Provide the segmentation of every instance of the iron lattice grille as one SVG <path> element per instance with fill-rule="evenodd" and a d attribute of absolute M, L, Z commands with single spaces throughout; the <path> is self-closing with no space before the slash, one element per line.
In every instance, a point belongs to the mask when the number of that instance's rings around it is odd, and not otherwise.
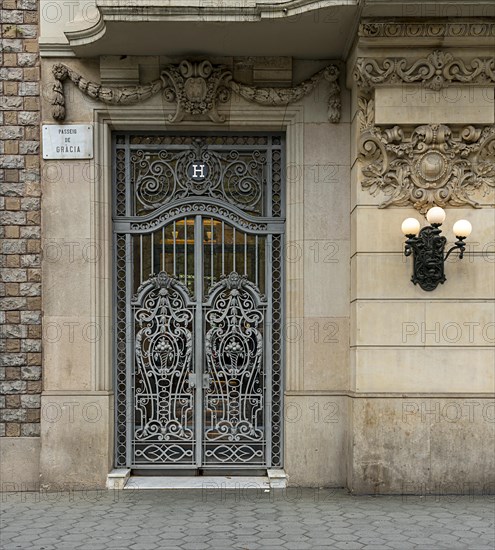
<path fill-rule="evenodd" d="M 283 136 L 271 134 L 159 134 L 121 133 L 114 135 L 115 319 L 116 467 L 282 467 L 282 404 L 283 386 L 282 363 L 284 203 L 283 173 L 285 164 Z M 190 170 L 193 164 L 204 166 L 199 178 Z"/>

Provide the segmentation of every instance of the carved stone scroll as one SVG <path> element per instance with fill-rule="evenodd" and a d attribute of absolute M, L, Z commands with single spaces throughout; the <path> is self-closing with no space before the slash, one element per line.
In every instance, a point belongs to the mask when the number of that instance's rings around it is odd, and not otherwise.
<path fill-rule="evenodd" d="M 55 120 L 64 120 L 66 114 L 63 82 L 68 79 L 74 83 L 82 93 L 95 100 L 107 104 L 130 105 L 143 101 L 163 90 L 164 100 L 176 104 L 176 112 L 168 118 L 170 122 L 180 122 L 188 115 L 193 118 L 197 116 L 206 116 L 214 122 L 225 122 L 225 117 L 217 112 L 218 104 L 228 101 L 232 91 L 248 101 L 263 105 L 287 105 L 295 102 L 312 92 L 322 79 L 329 81 L 328 116 L 329 122 L 339 122 L 341 110 L 340 89 L 338 82 L 339 70 L 335 65 L 330 65 L 299 85 L 289 88 L 272 87 L 262 88 L 248 86 L 232 80 L 232 72 L 223 66 L 213 66 L 209 61 L 195 62 L 184 60 L 178 65 L 167 65 L 161 73 L 161 78 L 145 85 L 124 88 L 106 87 L 86 79 L 64 64 L 55 64 L 52 69 L 55 81 L 51 103 L 53 107 L 52 115 Z"/>
<path fill-rule="evenodd" d="M 392 205 L 403 206 L 412 205 L 423 214 L 432 206 L 480 206 L 471 196 L 474 191 L 481 189 L 487 194 L 489 188 L 495 188 L 495 126 L 481 128 L 472 126 L 466 126 L 457 132 L 443 124 L 424 124 L 409 131 L 398 126 L 384 129 L 373 125 L 373 104 L 361 99 L 359 118 L 362 130 L 359 142 L 359 153 L 363 175 L 362 186 L 374 195 L 382 191 L 388 198 L 379 207 L 383 208 Z"/>
<path fill-rule="evenodd" d="M 495 57 L 475 58 L 468 62 L 454 57 L 451 53 L 436 49 L 425 58 L 410 62 L 405 58 L 388 58 L 378 61 L 372 58 L 357 58 L 353 76 L 358 86 L 364 89 L 368 89 L 380 85 L 404 83 L 408 84 L 419 83 L 433 90 L 439 90 L 446 87 L 453 83 L 488 84 L 495 84 Z"/>

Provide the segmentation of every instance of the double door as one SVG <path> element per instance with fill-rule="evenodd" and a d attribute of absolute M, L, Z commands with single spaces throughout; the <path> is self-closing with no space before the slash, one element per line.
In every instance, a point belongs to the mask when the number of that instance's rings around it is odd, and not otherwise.
<path fill-rule="evenodd" d="M 273 161 L 282 162 L 282 147 L 273 147 L 273 139 L 266 139 L 267 147 L 244 147 L 240 153 L 215 147 L 219 140 L 204 139 L 199 146 L 197 138 L 173 155 L 165 148 L 132 148 L 132 139 L 125 135 L 123 148 L 116 145 L 116 154 L 128 159 L 121 169 L 132 173 L 123 177 L 131 191 L 122 202 L 122 216 L 114 216 L 116 280 L 116 426 L 116 465 L 142 469 L 257 469 L 281 465 L 282 331 L 282 271 L 283 219 L 265 215 L 267 207 L 273 209 Z M 139 211 L 140 204 L 149 204 L 155 190 L 166 181 L 158 175 L 171 168 L 164 177 L 181 181 L 190 177 L 192 193 L 173 194 L 169 189 L 157 207 Z M 250 184 L 249 212 L 241 191 L 247 188 L 243 178 Z M 191 166 L 180 169 L 180 159 L 189 153 Z M 209 191 L 217 185 L 224 191 L 212 195 Z M 256 199 L 251 188 L 256 185 L 260 188 Z M 226 192 L 233 189 L 232 180 L 237 186 L 236 194 Z M 133 160 L 139 165 L 132 171 Z M 228 178 L 233 171 L 238 178 Z"/>

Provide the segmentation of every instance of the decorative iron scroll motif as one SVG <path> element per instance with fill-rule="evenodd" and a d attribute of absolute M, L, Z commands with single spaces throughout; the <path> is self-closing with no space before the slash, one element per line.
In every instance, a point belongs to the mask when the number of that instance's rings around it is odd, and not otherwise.
<path fill-rule="evenodd" d="M 142 283 L 132 301 L 135 322 L 137 330 L 135 338 L 135 387 L 134 392 L 135 422 L 133 443 L 137 463 L 192 463 L 194 459 L 194 433 L 193 429 L 194 391 L 190 383 L 190 376 L 193 371 L 192 360 L 193 338 L 193 316 L 187 288 L 164 271 Z"/>
<path fill-rule="evenodd" d="M 476 208 L 480 206 L 471 196 L 476 190 L 484 190 L 485 196 L 489 189 L 495 187 L 495 126 L 480 128 L 472 126 L 467 126 L 456 132 L 448 126 L 441 124 L 421 125 L 411 130 L 407 136 L 407 129 L 396 126 L 385 129 L 372 125 L 372 103 L 361 102 L 360 120 L 363 128 L 359 142 L 359 151 L 363 174 L 362 187 L 369 190 L 374 196 L 381 191 L 390 197 L 379 206 L 383 208 L 392 205 L 403 206 L 412 205 L 423 214 L 432 206 L 460 206 L 469 205 Z"/>
<path fill-rule="evenodd" d="M 209 197 L 222 200 L 248 213 L 258 215 L 263 215 L 263 189 L 267 159 L 265 152 L 259 149 L 245 151 L 233 149 L 223 152 L 210 149 L 201 138 L 197 138 L 189 148 L 179 151 L 162 150 L 156 153 L 149 150 L 137 150 L 131 157 L 134 173 L 135 213 L 139 215 L 148 213 L 167 203 L 189 197 Z"/>
<path fill-rule="evenodd" d="M 447 241 L 446 237 L 441 235 L 441 231 L 438 227 L 432 226 L 426 226 L 421 229 L 418 236 L 408 239 L 406 246 L 406 256 L 414 254 L 414 272 L 411 279 L 414 284 L 419 284 L 422 289 L 426 291 L 432 291 L 440 284 L 444 283 L 446 279 L 444 272 L 444 251 Z"/>
<path fill-rule="evenodd" d="M 259 223 L 251 222 L 232 212 L 227 208 L 206 203 L 192 203 L 186 204 L 173 208 L 151 220 L 147 221 L 132 223 L 130 228 L 134 231 L 148 231 L 164 225 L 169 219 L 181 216 L 187 216 L 198 213 L 203 213 L 207 215 L 216 215 L 237 225 L 244 229 L 256 231 L 267 231 L 267 224 L 262 222 Z"/>
<path fill-rule="evenodd" d="M 447 87 L 452 83 L 491 84 L 495 83 L 495 57 L 477 58 L 467 61 L 455 57 L 450 53 L 440 50 L 435 50 L 426 57 L 411 62 L 405 58 L 386 58 L 380 61 L 372 58 L 358 58 L 354 71 L 354 78 L 358 86 L 365 89 L 373 88 L 378 85 L 408 84 L 419 83 L 428 88 L 438 90 Z"/>
<path fill-rule="evenodd" d="M 330 65 L 296 86 L 287 88 L 275 87 L 267 87 L 261 88 L 244 84 L 232 80 L 232 72 L 224 65 L 214 65 L 208 60 L 197 62 L 184 60 L 177 65 L 171 64 L 164 67 L 159 79 L 146 84 L 130 87 L 108 87 L 89 80 L 62 63 L 53 64 L 52 71 L 55 81 L 51 100 L 53 118 L 57 120 L 65 120 L 66 114 L 64 89 L 63 82 L 68 79 L 84 94 L 97 101 L 112 105 L 132 105 L 146 100 L 162 91 L 164 100 L 175 104 L 176 112 L 168 116 L 168 122 L 180 122 L 187 117 L 193 119 L 206 117 L 216 123 L 223 123 L 227 118 L 218 112 L 218 105 L 229 101 L 232 91 L 252 103 L 275 106 L 292 104 L 312 92 L 321 80 L 325 79 L 329 84 L 328 109 L 328 120 L 333 123 L 339 122 L 341 113 L 340 87 L 338 81 L 340 70 L 336 65 Z"/>
<path fill-rule="evenodd" d="M 205 418 L 204 439 L 206 463 L 264 463 L 264 421 L 265 379 L 263 341 L 266 301 L 259 289 L 244 276 L 233 271 L 212 287 L 209 294 L 212 299 L 212 304 L 205 313 L 206 328 L 205 347 L 206 362 L 209 385 L 205 392 Z"/>

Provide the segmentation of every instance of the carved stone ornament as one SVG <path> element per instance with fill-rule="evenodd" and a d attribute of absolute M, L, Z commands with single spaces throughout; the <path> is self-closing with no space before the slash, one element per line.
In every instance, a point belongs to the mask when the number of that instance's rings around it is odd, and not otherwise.
<path fill-rule="evenodd" d="M 328 120 L 333 123 L 339 122 L 341 113 L 340 87 L 337 81 L 340 73 L 338 68 L 334 65 L 330 65 L 325 68 L 297 86 L 290 88 L 275 87 L 265 88 L 252 87 L 233 81 L 231 83 L 231 87 L 234 92 L 250 102 L 254 102 L 263 105 L 287 105 L 296 102 L 313 91 L 323 78 L 330 83 L 330 91 L 328 101 Z"/>
<path fill-rule="evenodd" d="M 468 62 L 455 58 L 452 54 L 439 50 L 435 50 L 425 58 L 410 63 L 406 58 L 387 58 L 380 61 L 370 58 L 357 58 L 353 76 L 358 86 L 364 89 L 368 89 L 380 85 L 420 83 L 426 87 L 435 90 L 439 90 L 448 86 L 452 83 L 489 84 L 495 83 L 495 57 L 483 58 L 476 58 Z"/>
<path fill-rule="evenodd" d="M 383 208 L 391 205 L 402 206 L 412 205 L 423 214 L 432 206 L 480 206 L 471 196 L 475 190 L 483 189 L 486 194 L 490 188 L 495 188 L 495 126 L 480 128 L 468 125 L 456 132 L 445 124 L 427 124 L 418 126 L 408 132 L 399 126 L 383 129 L 373 125 L 373 102 L 360 99 L 359 104 L 360 109 L 359 118 L 362 130 L 359 141 L 359 153 L 362 164 L 362 187 L 374 195 L 382 191 L 388 198 L 379 207 Z"/>
<path fill-rule="evenodd" d="M 231 72 L 226 66 L 213 66 L 209 61 L 193 62 L 185 60 L 179 64 L 166 66 L 161 73 L 161 78 L 145 85 L 119 88 L 103 86 L 97 83 L 89 81 L 65 65 L 60 63 L 53 66 L 52 70 L 55 80 L 51 102 L 53 107 L 52 115 L 55 120 L 64 120 L 66 115 L 63 82 L 68 79 L 74 83 L 82 93 L 97 101 L 108 104 L 129 105 L 141 102 L 162 91 L 165 101 L 176 104 L 176 112 L 169 116 L 169 122 L 179 122 L 186 117 L 206 116 L 214 122 L 225 122 L 225 117 L 217 112 L 218 104 L 229 100 L 232 91 L 248 101 L 262 105 L 286 105 L 296 102 L 313 91 L 321 80 L 325 79 L 330 85 L 328 104 L 328 120 L 333 123 L 339 122 L 341 110 L 340 89 L 338 84 L 339 70 L 337 66 L 330 65 L 295 87 L 288 88 L 272 87 L 260 88 L 233 81 Z"/>
<path fill-rule="evenodd" d="M 367 21 L 360 24 L 358 34 L 362 38 L 411 38 L 415 39 L 422 38 L 444 38 L 448 37 L 457 38 L 462 37 L 495 38 L 495 23 L 488 21 L 464 21 L 460 20 L 454 21 L 430 21 L 426 22 L 422 21 L 409 21 L 404 23 L 400 23 L 396 21 Z"/>
<path fill-rule="evenodd" d="M 184 119 L 185 115 L 206 115 L 214 122 L 224 122 L 226 118 L 217 112 L 217 103 L 226 103 L 230 98 L 230 91 L 228 85 L 232 78 L 232 73 L 225 67 L 219 66 L 215 67 L 207 60 L 197 63 L 184 60 L 178 65 L 168 65 L 161 73 L 164 89 L 164 97 L 167 102 L 176 103 L 176 111 L 174 115 L 169 116 L 169 122 L 179 122 Z"/>

